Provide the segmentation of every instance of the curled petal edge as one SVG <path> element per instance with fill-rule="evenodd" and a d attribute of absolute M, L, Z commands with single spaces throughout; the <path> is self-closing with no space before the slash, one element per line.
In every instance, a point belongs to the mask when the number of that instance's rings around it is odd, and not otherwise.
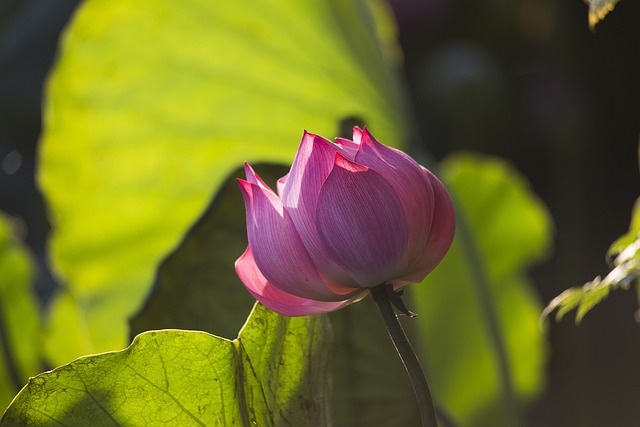
<path fill-rule="evenodd" d="M 235 264 L 236 271 L 241 281 L 252 296 L 262 304 L 273 311 L 286 316 L 293 317 L 326 313 L 338 310 L 346 306 L 363 298 L 368 294 L 368 290 L 364 290 L 344 301 L 332 302 L 317 301 L 296 296 L 281 290 L 268 281 L 260 271 L 255 262 L 249 246 L 238 259 Z"/>

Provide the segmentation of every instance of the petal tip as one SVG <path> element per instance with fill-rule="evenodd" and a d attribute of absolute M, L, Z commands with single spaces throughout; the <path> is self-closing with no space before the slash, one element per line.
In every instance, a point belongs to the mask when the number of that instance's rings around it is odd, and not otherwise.
<path fill-rule="evenodd" d="M 245 161 L 243 166 L 246 178 L 248 181 L 252 181 L 252 178 L 256 175 L 254 170 L 251 165 L 247 162 Z"/>

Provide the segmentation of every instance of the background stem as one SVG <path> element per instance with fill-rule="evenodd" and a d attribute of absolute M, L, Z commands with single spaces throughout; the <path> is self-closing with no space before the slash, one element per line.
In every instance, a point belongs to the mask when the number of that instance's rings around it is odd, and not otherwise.
<path fill-rule="evenodd" d="M 409 342 L 405 333 L 391 305 L 389 297 L 389 292 L 394 292 L 391 285 L 387 284 L 383 284 L 371 289 L 371 293 L 380 311 L 389 334 L 411 380 L 417 400 L 418 405 L 423 427 L 437 427 L 436 415 L 433 402 L 426 378 L 415 353 Z"/>
<path fill-rule="evenodd" d="M 502 395 L 502 402 L 507 423 L 512 427 L 522 427 L 522 421 L 517 406 L 508 353 L 501 331 L 497 312 L 493 304 L 490 286 L 484 266 L 481 260 L 466 219 L 461 213 L 457 213 L 457 234 L 463 243 L 461 246 L 466 253 L 468 264 L 473 272 L 474 282 L 482 315 L 486 322 L 488 334 L 496 359 L 496 364 Z"/>

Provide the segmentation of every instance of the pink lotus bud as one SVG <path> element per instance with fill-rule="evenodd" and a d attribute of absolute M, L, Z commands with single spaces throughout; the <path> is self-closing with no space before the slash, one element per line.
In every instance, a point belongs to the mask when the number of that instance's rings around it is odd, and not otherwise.
<path fill-rule="evenodd" d="M 335 144 L 317 135 L 305 133 L 289 173 L 278 181 L 276 195 L 246 163 L 246 180 L 238 180 L 245 201 L 247 220 L 248 248 L 235 264 L 236 272 L 250 293 L 265 306 L 284 315 L 295 316 L 323 313 L 339 309 L 366 296 L 370 288 L 386 283 L 398 288 L 410 283 L 420 282 L 442 259 L 454 238 L 455 218 L 452 203 L 444 187 L 434 175 L 403 152 L 379 143 L 366 129 L 354 128 L 353 141 L 339 138 Z"/>

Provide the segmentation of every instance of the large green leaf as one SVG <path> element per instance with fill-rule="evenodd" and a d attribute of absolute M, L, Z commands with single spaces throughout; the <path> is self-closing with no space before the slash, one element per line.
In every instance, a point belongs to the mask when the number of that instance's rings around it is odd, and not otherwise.
<path fill-rule="evenodd" d="M 41 355 L 40 342 L 40 319 L 38 303 L 32 288 L 34 265 L 29 252 L 13 231 L 13 221 L 0 212 L 0 409 L 4 409 L 9 403 L 16 393 L 26 382 L 29 377 L 38 373 L 41 369 L 40 359 Z"/>
<path fill-rule="evenodd" d="M 327 319 L 320 316 L 290 319 L 271 312 L 258 304 L 237 339 L 232 341 L 201 332 L 170 330 L 149 332 L 139 335 L 126 350 L 85 357 L 31 379 L 7 410 L 0 423 L 4 426 L 72 425 L 101 426 L 105 425 L 246 426 L 320 426 L 328 424 L 329 402 L 326 362 L 329 350 L 330 332 Z"/>
<path fill-rule="evenodd" d="M 65 287 L 53 300 L 46 347 L 50 362 L 58 365 L 86 353 L 122 348 L 127 340 L 127 318 L 138 309 L 152 283 L 155 270 L 204 210 L 225 177 L 244 161 L 291 161 L 303 129 L 334 136 L 341 118 L 353 115 L 361 116 L 381 140 L 396 145 L 403 140 L 403 109 L 394 75 L 384 60 L 368 5 L 358 0 L 308 0 L 284 4 L 262 0 L 241 3 L 206 0 L 88 0 L 82 3 L 63 37 L 58 59 L 48 86 L 38 180 L 50 207 L 52 225 L 51 256 L 53 267 Z"/>
<path fill-rule="evenodd" d="M 550 245 L 551 225 L 549 214 L 543 205 L 531 192 L 524 178 L 504 161 L 492 158 L 462 154 L 449 157 L 442 166 L 441 176 L 455 199 L 458 227 L 454 244 L 442 263 L 429 275 L 424 283 L 412 288 L 412 308 L 417 312 L 425 364 L 430 378 L 435 398 L 463 426 L 515 426 L 518 418 L 516 405 L 538 393 L 543 385 L 546 350 L 543 331 L 538 322 L 542 307 L 539 297 L 525 276 L 525 269 L 547 253 Z"/>

